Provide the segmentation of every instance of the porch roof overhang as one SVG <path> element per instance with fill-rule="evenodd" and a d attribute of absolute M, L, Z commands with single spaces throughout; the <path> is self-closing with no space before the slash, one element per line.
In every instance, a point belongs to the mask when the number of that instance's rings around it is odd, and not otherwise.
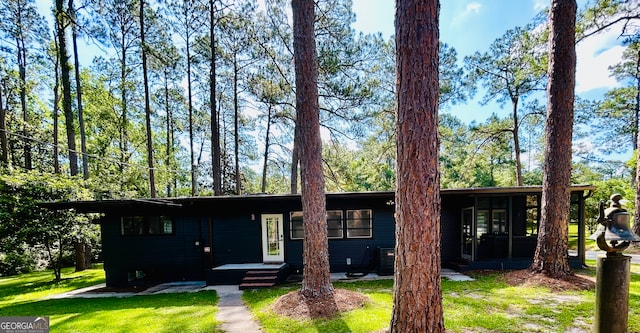
<path fill-rule="evenodd" d="M 163 199 L 120 199 L 116 200 L 97 200 L 75 201 L 44 202 L 37 204 L 41 207 L 53 210 L 73 210 L 79 213 L 105 213 L 125 210 L 151 208 L 177 208 L 182 207 L 182 204 Z"/>
<path fill-rule="evenodd" d="M 440 194 L 457 194 L 480 195 L 491 195 L 514 194 L 542 193 L 544 187 L 537 185 L 535 186 L 524 186 L 502 187 L 467 188 L 457 189 L 442 189 Z M 596 186 L 587 184 L 576 184 L 570 186 L 570 192 L 587 192 L 585 197 L 589 197 L 596 188 Z"/>

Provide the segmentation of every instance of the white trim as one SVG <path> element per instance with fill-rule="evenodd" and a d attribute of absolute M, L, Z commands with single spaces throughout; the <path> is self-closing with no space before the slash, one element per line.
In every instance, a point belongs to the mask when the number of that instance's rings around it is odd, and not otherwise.
<path fill-rule="evenodd" d="M 283 218 L 283 214 L 261 214 L 261 224 L 263 263 L 280 263 L 284 262 L 284 241 Z M 269 228 L 275 226 L 275 230 Z"/>

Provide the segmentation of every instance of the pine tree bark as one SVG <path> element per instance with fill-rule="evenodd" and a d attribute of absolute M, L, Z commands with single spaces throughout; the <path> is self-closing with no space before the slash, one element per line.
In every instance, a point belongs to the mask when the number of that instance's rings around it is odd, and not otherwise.
<path fill-rule="evenodd" d="M 140 2 L 139 22 L 140 26 L 141 51 L 143 74 L 145 109 L 145 115 L 147 150 L 147 157 L 149 177 L 150 195 L 154 199 L 157 195 L 155 180 L 155 171 L 153 155 L 153 139 L 151 123 L 151 117 L 150 96 L 147 69 L 147 53 L 145 41 L 144 5 L 144 1 L 142 0 Z"/>
<path fill-rule="evenodd" d="M 89 175 L 85 128 L 84 119 L 82 97 L 82 88 L 80 76 L 80 68 L 77 43 L 77 31 L 76 12 L 73 4 L 73 0 L 68 0 L 68 11 L 71 19 L 72 37 L 72 42 L 73 48 L 75 77 L 76 83 L 76 95 L 78 114 L 78 123 L 80 134 L 82 161 L 83 179 L 88 179 Z"/>
<path fill-rule="evenodd" d="M 209 4 L 210 8 L 210 71 L 209 76 L 210 80 L 210 111 L 211 131 L 212 169 L 213 187 L 214 195 L 218 196 L 222 194 L 222 188 L 221 184 L 222 180 L 222 176 L 220 142 L 220 132 L 218 118 L 216 94 L 216 61 L 217 57 L 216 52 L 215 25 L 216 21 L 215 16 L 215 0 L 210 0 Z"/>
<path fill-rule="evenodd" d="M 270 144 L 270 130 L 272 118 L 272 108 L 273 108 L 271 104 L 268 105 L 266 124 L 265 135 L 265 148 L 263 156 L 263 166 L 261 184 L 261 192 L 266 194 L 267 180 L 268 164 L 269 158 L 268 160 L 269 154 Z"/>
<path fill-rule="evenodd" d="M 294 139 L 292 152 L 291 159 L 290 187 L 290 194 L 298 194 L 298 177 L 299 171 L 298 173 L 299 167 L 298 169 L 300 159 L 299 155 L 299 151 L 300 133 L 299 135 L 300 128 L 298 124 L 298 120 L 296 116 L 294 128 Z"/>
<path fill-rule="evenodd" d="M 66 44 L 66 35 L 65 33 L 68 19 L 65 12 L 63 0 L 56 0 L 56 22 L 58 45 L 59 63 L 60 61 L 62 88 L 62 103 L 65 120 L 65 125 L 67 138 L 69 159 L 70 175 L 74 176 L 78 174 L 78 165 L 75 138 L 75 134 L 74 117 L 72 107 L 72 103 L 71 90 L 69 57 Z"/>
<path fill-rule="evenodd" d="M 575 49 L 575 25 L 577 5 L 575 0 L 552 0 L 550 11 L 549 59 L 547 92 L 548 98 L 547 109 L 545 157 L 540 228 L 538 234 L 538 240 L 533 262 L 530 270 L 550 277 L 561 278 L 571 274 L 567 256 L 568 250 L 568 226 L 570 210 L 571 154 L 573 126 L 576 54 Z"/>
<path fill-rule="evenodd" d="M 325 297 L 333 295 L 334 290 L 331 283 L 330 274 L 327 232 L 325 186 L 322 164 L 322 152 L 319 119 L 318 89 L 317 85 L 318 69 L 314 30 L 315 13 L 313 0 L 292 0 L 294 41 L 294 54 L 296 85 L 296 108 L 298 116 L 301 136 L 300 157 L 302 188 L 302 199 L 304 230 L 303 263 L 303 279 L 301 292 L 306 298 Z"/>
<path fill-rule="evenodd" d="M 396 121 L 397 145 L 396 230 L 394 302 L 389 332 L 444 332 L 440 274 L 440 193 L 438 115 L 438 50 L 439 34 L 438 29 L 439 2 L 435 0 L 396 0 L 396 28 L 397 117 Z"/>
<path fill-rule="evenodd" d="M 2 163 L 2 166 L 5 167 L 9 166 L 9 151 L 7 133 L 6 110 L 3 103 L 3 94 L 5 87 L 5 82 L 3 79 L 0 83 L 0 163 Z"/>
<path fill-rule="evenodd" d="M 60 102 L 59 89 L 60 85 L 59 64 L 59 58 L 57 55 L 58 51 L 58 46 L 57 37 L 54 35 L 55 42 L 54 43 L 56 50 L 56 55 L 54 60 L 54 81 L 55 81 L 53 89 L 53 105 L 52 109 L 53 115 L 53 163 L 54 173 L 58 174 L 62 171 L 60 170 L 59 155 L 59 108 Z"/>

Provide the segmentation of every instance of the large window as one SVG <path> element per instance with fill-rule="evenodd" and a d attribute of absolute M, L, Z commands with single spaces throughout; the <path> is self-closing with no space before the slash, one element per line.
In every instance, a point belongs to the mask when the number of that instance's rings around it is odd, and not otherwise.
<path fill-rule="evenodd" d="M 327 213 L 327 233 L 329 239 L 336 239 L 343 238 L 343 218 L 341 210 L 328 210 Z M 295 211 L 290 213 L 290 239 L 303 239 L 304 235 L 303 212 L 301 211 Z"/>
<path fill-rule="evenodd" d="M 121 234 L 125 236 L 136 236 L 159 235 L 170 235 L 174 233 L 174 223 L 172 218 L 164 216 L 130 216 L 121 218 Z"/>
<path fill-rule="evenodd" d="M 372 238 L 372 217 L 371 210 L 346 210 L 346 236 L 344 227 L 345 218 L 342 210 L 327 210 L 327 233 L 329 239 L 356 238 Z M 303 213 L 300 211 L 294 211 L 290 213 L 290 239 L 295 240 L 304 239 L 304 232 Z"/>
<path fill-rule="evenodd" d="M 347 238 L 372 238 L 372 217 L 371 210 L 347 210 Z"/>

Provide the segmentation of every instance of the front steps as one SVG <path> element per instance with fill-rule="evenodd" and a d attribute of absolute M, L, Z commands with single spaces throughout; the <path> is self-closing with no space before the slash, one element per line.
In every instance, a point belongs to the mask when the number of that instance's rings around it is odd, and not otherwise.
<path fill-rule="evenodd" d="M 207 272 L 207 285 L 243 285 L 240 289 L 253 289 L 270 287 L 278 283 L 285 281 L 289 274 L 289 265 L 285 263 L 272 264 L 256 263 L 248 263 L 244 264 L 227 264 L 215 267 Z"/>
<path fill-rule="evenodd" d="M 279 270 L 251 270 L 246 272 L 239 287 L 240 290 L 251 289 L 260 289 L 269 288 L 274 286 L 278 283 L 279 279 Z"/>

